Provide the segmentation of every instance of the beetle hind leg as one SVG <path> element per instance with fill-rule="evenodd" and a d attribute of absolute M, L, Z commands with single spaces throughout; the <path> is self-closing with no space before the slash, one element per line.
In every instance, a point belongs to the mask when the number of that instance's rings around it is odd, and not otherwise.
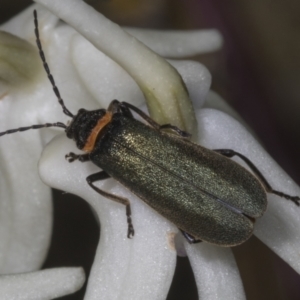
<path fill-rule="evenodd" d="M 134 236 L 134 230 L 131 217 L 131 209 L 129 200 L 126 198 L 121 197 L 104 191 L 95 186 L 93 183 L 97 181 L 106 179 L 110 177 L 105 171 L 102 171 L 91 175 L 86 178 L 87 182 L 90 186 L 92 188 L 98 193 L 104 197 L 108 199 L 119 203 L 125 205 L 126 209 L 127 225 L 128 223 L 127 237 L 130 238 Z"/>
<path fill-rule="evenodd" d="M 259 180 L 265 189 L 267 193 L 271 193 L 277 195 L 286 199 L 292 201 L 298 206 L 300 206 L 300 197 L 298 196 L 291 196 L 282 192 L 274 190 L 267 181 L 262 174 L 252 162 L 245 156 L 233 150 L 229 149 L 215 149 L 214 151 L 225 156 L 230 158 L 234 156 L 237 156 L 243 160 L 250 168 Z"/>
<path fill-rule="evenodd" d="M 202 242 L 201 240 L 196 238 L 188 233 L 184 231 L 179 228 L 179 230 L 180 230 L 182 234 L 188 242 L 189 244 L 193 244 Z"/>
<path fill-rule="evenodd" d="M 296 196 L 291 196 L 286 194 L 279 191 L 278 191 L 271 189 L 271 190 L 267 192 L 272 193 L 281 197 L 285 198 L 285 199 L 293 201 L 297 206 L 300 206 L 300 197 Z"/>

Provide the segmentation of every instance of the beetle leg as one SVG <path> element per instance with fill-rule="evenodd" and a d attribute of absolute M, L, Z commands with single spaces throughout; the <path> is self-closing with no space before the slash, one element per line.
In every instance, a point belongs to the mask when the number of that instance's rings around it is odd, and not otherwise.
<path fill-rule="evenodd" d="M 241 154 L 230 149 L 216 149 L 214 151 L 223 155 L 230 158 L 234 156 L 237 156 L 241 158 L 250 168 L 258 178 L 268 193 L 271 193 L 292 201 L 298 206 L 300 206 L 300 197 L 298 196 L 291 196 L 279 191 L 274 190 L 267 181 L 262 174 L 257 168 L 248 158 Z"/>
<path fill-rule="evenodd" d="M 105 197 L 111 200 L 122 204 L 125 205 L 126 209 L 127 222 L 128 224 L 127 237 L 130 238 L 135 235 L 134 234 L 134 230 L 131 218 L 131 209 L 129 200 L 125 198 L 106 192 L 100 189 L 93 184 L 93 182 L 106 179 L 110 177 L 105 171 L 101 171 L 101 172 L 96 173 L 89 176 L 86 179 L 89 185 L 98 193 L 104 197 Z"/>
<path fill-rule="evenodd" d="M 123 105 L 120 105 L 120 108 L 122 112 L 125 116 L 133 118 L 133 114 L 132 113 L 128 107 Z"/>
<path fill-rule="evenodd" d="M 125 108 L 133 110 L 135 112 L 141 117 L 154 128 L 159 130 L 160 129 L 160 125 L 157 123 L 141 110 L 129 103 L 125 102 L 121 102 L 120 105 L 123 109 L 125 106 Z"/>
<path fill-rule="evenodd" d="M 119 101 L 115 99 L 116 100 L 112 100 L 109 105 L 107 109 L 107 111 L 111 112 L 113 114 L 120 111 L 120 103 Z"/>
<path fill-rule="evenodd" d="M 193 244 L 197 243 L 202 242 L 201 240 L 197 239 L 193 236 L 186 232 L 180 229 L 179 229 L 188 242 L 188 243 Z"/>
<path fill-rule="evenodd" d="M 76 154 L 72 152 L 69 152 L 71 153 L 65 155 L 65 157 L 68 161 L 70 163 L 76 161 L 74 160 L 78 160 L 82 162 L 85 162 L 90 160 L 90 158 L 89 154 Z"/>
<path fill-rule="evenodd" d="M 176 132 L 179 135 L 183 137 L 189 137 L 192 135 L 188 133 L 184 131 L 183 131 L 176 126 L 169 124 L 160 125 L 157 123 L 142 111 L 136 107 L 129 103 L 125 102 L 121 102 L 120 105 L 122 109 L 122 111 L 125 107 L 128 111 L 130 109 L 134 111 L 154 128 L 158 130 L 169 129 Z"/>
<path fill-rule="evenodd" d="M 168 129 L 174 131 L 179 135 L 182 137 L 186 138 L 191 137 L 191 134 L 187 132 L 183 131 L 176 126 L 169 124 L 163 124 L 165 125 L 160 125 L 159 128 L 161 130 Z"/>
<path fill-rule="evenodd" d="M 111 112 L 113 114 L 118 112 L 122 112 L 125 116 L 130 117 L 132 118 L 133 116 L 129 108 L 121 103 L 117 100 L 115 99 L 110 103 L 108 108 L 107 111 Z"/>

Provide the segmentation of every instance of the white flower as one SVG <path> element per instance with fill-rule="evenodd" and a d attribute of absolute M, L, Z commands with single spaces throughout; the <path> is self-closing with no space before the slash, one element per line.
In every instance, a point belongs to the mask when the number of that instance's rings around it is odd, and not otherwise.
<path fill-rule="evenodd" d="M 202 65 L 189 61 L 171 61 L 185 82 L 196 110 L 196 117 L 198 121 L 198 132 L 192 128 L 195 124 L 192 109 L 180 79 L 164 61 L 125 34 L 120 29 L 80 1 L 70 0 L 38 0 L 50 10 L 75 28 L 76 32 L 68 26 L 60 23 L 56 17 L 40 7 L 38 9 L 41 37 L 47 60 L 68 109 L 75 114 L 79 108 L 93 109 L 101 107 L 106 108 L 112 99 L 130 102 L 138 106 L 142 105 L 145 96 L 153 116 L 164 123 L 174 123 L 193 132 L 199 143 L 211 149 L 231 148 L 244 154 L 256 164 L 274 188 L 293 195 L 299 195 L 300 191 L 236 119 L 216 109 L 208 108 L 214 103 L 231 114 L 225 103 L 209 90 L 211 76 Z M 57 135 L 58 130 L 45 129 L 36 132 L 24 133 L 9 139 L 17 145 L 4 143 L 9 152 L 18 147 L 15 157 L 28 143 L 28 139 L 17 142 L 21 136 L 34 136 L 35 140 L 30 141 L 29 154 L 36 143 L 41 146 L 37 152 L 55 135 L 54 139 L 45 147 L 39 165 L 40 177 L 50 186 L 81 196 L 93 207 L 101 223 L 101 237 L 89 280 L 85 299 L 165 299 L 172 279 L 176 260 L 176 253 L 173 237 L 179 231 L 176 227 L 111 179 L 96 184 L 101 188 L 131 200 L 132 216 L 136 232 L 133 239 L 126 239 L 127 228 L 124 207 L 100 196 L 88 187 L 85 178 L 92 173 L 98 172 L 98 168 L 90 163 L 68 163 L 63 156 L 71 151 L 79 153 L 72 141 L 67 139 L 65 134 Z M 203 299 L 241 299 L 245 297 L 240 277 L 231 250 L 203 243 L 191 245 L 180 239 L 191 262 L 197 283 L 199 296 Z M 63 115 L 44 73 L 40 73 L 40 77 L 28 87 L 19 91 L 11 84 L 3 85 L 6 94 L 1 105 L 6 106 L 6 117 L 11 110 L 16 119 L 2 121 L 9 128 L 31 124 L 61 121 L 66 123 L 68 118 Z M 297 250 L 300 244 L 298 230 L 300 224 L 299 211 L 294 204 L 275 196 L 270 196 L 268 210 L 263 217 L 257 221 L 255 234 L 295 269 L 300 272 Z M 34 43 L 32 7 L 20 16 L 2 27 L 12 33 Z M 160 41 L 162 48 L 155 49 L 170 57 L 187 55 L 192 52 L 187 43 L 185 47 L 181 44 L 186 35 L 180 34 L 173 40 Z M 206 51 L 217 48 L 221 41 L 214 31 L 204 36 L 208 46 Z M 153 47 L 156 38 L 146 33 L 144 42 Z M 22 174 L 22 166 L 29 158 L 18 157 L 20 164 L 17 173 Z M 29 198 L 33 191 L 24 187 L 23 193 Z M 7 103 L 10 98 L 20 102 L 19 106 Z M 49 236 L 49 226 L 44 230 L 45 238 Z M 54 283 L 48 290 L 55 292 L 57 287 Z M 25 114 L 21 125 L 18 116 Z M 50 209 L 41 212 L 49 217 Z M 34 247 L 46 247 L 44 242 Z M 174 109 L 173 100 L 180 109 Z M 166 48 L 172 42 L 174 48 Z M 39 202 L 43 202 L 45 198 L 39 197 Z M 73 291 L 80 286 L 74 284 Z M 205 109 L 201 108 L 206 99 Z M 29 184 L 24 177 L 24 184 Z M 37 158 L 39 153 L 31 156 Z"/>

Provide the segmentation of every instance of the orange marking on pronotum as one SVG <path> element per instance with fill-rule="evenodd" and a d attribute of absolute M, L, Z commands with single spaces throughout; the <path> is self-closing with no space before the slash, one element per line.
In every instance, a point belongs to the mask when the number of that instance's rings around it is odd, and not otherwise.
<path fill-rule="evenodd" d="M 91 152 L 93 149 L 98 135 L 103 128 L 111 121 L 112 117 L 112 113 L 110 112 L 106 112 L 106 114 L 98 121 L 96 125 L 91 132 L 83 149 L 83 151 L 87 152 Z"/>

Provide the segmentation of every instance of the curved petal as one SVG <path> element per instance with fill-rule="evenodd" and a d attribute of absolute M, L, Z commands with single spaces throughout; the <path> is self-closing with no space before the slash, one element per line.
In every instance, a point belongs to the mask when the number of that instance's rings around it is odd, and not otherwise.
<path fill-rule="evenodd" d="M 35 270 L 41 266 L 47 252 L 50 240 L 52 220 L 51 190 L 44 185 L 39 178 L 36 166 L 42 147 L 40 132 L 35 131 L 29 134 L 21 134 L 2 136 L 0 143 L 1 150 L 0 155 L 0 195 L 1 199 L 0 204 L 0 273 L 8 273 L 25 272 Z M 26 85 L 16 87 L 10 80 L 7 86 L 8 90 L 0 102 L 0 117 L 1 131 L 5 130 L 38 123 L 38 113 L 36 109 L 40 95 L 33 92 L 33 85 L 39 83 L 37 78 L 42 70 L 39 60 L 39 66 L 32 67 L 36 74 L 28 76 Z M 19 39 L 11 35 L 7 42 L 14 42 L 18 49 L 17 55 L 14 51 L 7 52 L 7 56 L 12 55 L 12 59 L 16 65 L 22 61 L 22 57 L 16 60 L 15 56 L 22 56 L 24 46 L 26 52 L 30 49 L 32 56 L 37 56 L 36 49 L 23 44 L 26 42 L 15 42 Z M 13 29 L 14 20 L 12 20 L 0 29 Z M 10 72 L 9 68 L 18 69 L 17 66 L 12 67 L 8 67 L 3 72 Z M 21 72 L 27 71 L 22 69 L 25 62 L 21 62 Z M 37 63 L 36 57 L 31 63 Z M 23 26 L 24 33 L 27 26 Z"/>
<path fill-rule="evenodd" d="M 20 38 L 31 42 L 35 47 L 35 39 L 33 19 L 33 10 L 40 6 L 35 4 L 30 6 L 0 26 L 2 31 L 6 31 Z M 47 33 L 53 31 L 59 21 L 58 17 L 52 14 L 46 10 L 41 10 L 39 14 L 39 18 L 44 21 L 39 22 L 39 27 Z"/>
<path fill-rule="evenodd" d="M 72 60 L 79 76 L 84 84 L 86 88 L 101 105 L 101 107 L 108 107 L 109 103 L 114 99 L 129 102 L 138 106 L 142 104 L 144 100 L 142 93 L 135 81 L 128 74 L 125 70 L 104 54 L 96 49 L 93 45 L 77 34 L 72 40 Z M 211 84 L 211 76 L 206 67 L 199 63 L 194 61 L 182 61 L 168 60 L 174 66 L 180 74 L 188 89 L 189 95 L 194 104 L 195 108 L 200 108 L 203 104 Z"/>
<path fill-rule="evenodd" d="M 217 93 L 212 90 L 210 90 L 207 94 L 207 100 L 201 108 L 211 108 L 219 110 L 229 115 L 234 118 L 245 126 L 246 126 L 245 122 L 241 117 L 225 100 Z"/>
<path fill-rule="evenodd" d="M 26 273 L 14 275 L 4 275 L 0 276 L 0 282 L 1 300 L 48 300 L 70 294 L 75 292 L 81 288 L 85 280 L 85 275 L 82 268 L 54 268 L 30 273 Z"/>
<path fill-rule="evenodd" d="M 7 32 L 0 30 L 0 80 L 8 89 L 11 85 L 15 88 L 20 89 L 35 80 L 38 76 L 39 72 L 41 68 L 40 64 L 40 60 L 36 50 L 30 43 L 11 34 Z"/>
<path fill-rule="evenodd" d="M 151 49 L 163 57 L 176 58 L 180 58 L 193 56 L 204 53 L 211 52 L 218 50 L 222 47 L 222 36 L 218 31 L 213 29 L 201 30 L 186 30 L 182 31 L 176 30 L 162 30 L 164 31 L 146 29 L 128 28 L 123 28 L 129 33 L 138 39 Z"/>
<path fill-rule="evenodd" d="M 246 299 L 243 286 L 235 260 L 231 250 L 232 249 L 219 247 L 205 243 L 193 244 L 191 245 L 185 242 L 185 246 L 190 263 L 193 270 L 198 290 L 199 299 L 212 300 L 218 299 L 227 300 L 239 300 Z"/>
<path fill-rule="evenodd" d="M 188 90 L 189 96 L 193 103 L 194 109 L 200 109 L 204 104 L 206 100 L 209 89 L 211 85 L 211 74 L 205 66 L 200 63 L 194 61 L 184 60 L 168 60 L 170 64 L 174 66 L 180 74 Z"/>
<path fill-rule="evenodd" d="M 137 84 L 129 74 L 118 64 L 96 48 L 89 42 L 79 34 L 78 34 L 73 37 L 71 44 L 71 57 L 78 75 L 88 92 L 96 99 L 100 106 L 106 108 L 113 99 L 129 102 L 135 105 L 141 105 L 144 101 L 144 96 Z"/>
<path fill-rule="evenodd" d="M 40 267 L 43 262 L 49 246 L 52 220 L 51 190 L 42 183 L 38 175 L 36 166 L 38 157 L 41 153 L 42 147 L 38 133 L 30 135 L 16 138 L 12 137 L 1 138 L 1 144 L 5 143 L 4 147 L 1 147 L 0 158 L 0 189 L 1 193 L 0 210 L 0 273 L 11 273 L 31 271 Z M 0 108 L 1 111 L 7 111 Z"/>
<path fill-rule="evenodd" d="M 0 273 L 10 273 L 30 271 L 34 270 L 40 267 L 44 259 L 49 246 L 52 221 L 51 193 L 49 188 L 43 185 L 38 175 L 36 167 L 37 161 L 42 149 L 42 145 L 39 132 L 34 132 L 29 135 L 2 136 L 0 145 L 1 149 L 0 156 L 0 191 L 1 195 L 0 208 Z M 36 100 L 32 93 L 32 81 L 36 83 L 37 79 L 31 80 L 27 79 L 29 83 L 24 87 L 14 87 L 9 79 L 8 89 L 6 93 L 2 98 L 0 102 L 0 117 L 1 131 L 31 124 L 38 124 L 36 110 L 30 111 L 31 105 L 34 105 Z M 10 51 L 7 55 L 12 55 L 15 65 L 21 62 L 23 58 L 15 59 L 14 56 L 22 56 L 22 47 L 28 48 L 24 41 L 17 44 L 20 48 L 17 55 L 14 51 Z M 10 72 L 10 68 L 17 70 L 17 66 L 12 67 L 9 63 L 8 66 L 3 72 Z M 9 41 L 18 41 L 18 38 L 10 36 Z M 41 68 L 33 67 L 39 75 Z M 36 55 L 33 50 L 29 50 Z"/>

